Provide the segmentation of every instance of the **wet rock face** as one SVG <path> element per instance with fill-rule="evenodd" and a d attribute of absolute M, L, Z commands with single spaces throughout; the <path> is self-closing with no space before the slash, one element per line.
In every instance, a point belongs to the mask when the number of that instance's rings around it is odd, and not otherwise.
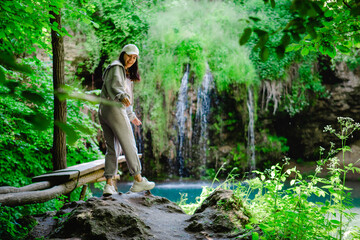
<path fill-rule="evenodd" d="M 235 237 L 238 237 L 243 234 L 242 239 L 247 239 L 246 236 L 250 234 L 245 234 L 245 226 L 249 221 L 250 215 L 247 210 L 243 207 L 241 199 L 236 198 L 231 190 L 227 190 L 219 189 L 212 193 L 195 212 L 193 216 L 188 220 L 189 224 L 185 229 L 190 232 L 196 233 L 216 239 L 227 239 Z"/>

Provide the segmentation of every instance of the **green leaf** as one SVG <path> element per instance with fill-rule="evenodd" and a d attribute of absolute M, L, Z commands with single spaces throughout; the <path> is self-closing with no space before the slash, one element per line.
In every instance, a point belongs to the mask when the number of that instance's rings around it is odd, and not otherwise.
<path fill-rule="evenodd" d="M 288 45 L 285 50 L 285 52 L 289 52 L 298 50 L 299 48 L 300 50 L 300 45 L 298 44 L 293 43 L 289 45 Z"/>
<path fill-rule="evenodd" d="M 301 55 L 304 56 L 308 55 L 309 53 L 309 49 L 307 48 L 303 48 L 301 51 Z"/>
<path fill-rule="evenodd" d="M 320 45 L 319 48 L 320 53 L 324 55 L 326 55 L 325 48 L 323 45 Z"/>
<path fill-rule="evenodd" d="M 262 223 L 260 223 L 259 226 L 263 231 L 267 231 L 268 232 L 273 230 L 273 227 L 270 227 L 269 225 Z"/>
<path fill-rule="evenodd" d="M 31 14 L 33 13 L 33 9 L 32 8 L 28 6 L 28 7 L 25 8 L 25 11 Z"/>
<path fill-rule="evenodd" d="M 250 16 L 249 19 L 253 21 L 253 22 L 257 22 L 260 21 L 260 18 Z"/>
<path fill-rule="evenodd" d="M 271 0 L 271 7 L 274 8 L 275 8 L 276 5 L 275 0 Z"/>
<path fill-rule="evenodd" d="M 252 232 L 252 240 L 258 240 L 259 239 L 259 235 L 258 232 Z"/>
<path fill-rule="evenodd" d="M 268 34 L 268 32 L 257 28 L 256 27 L 253 31 L 259 36 L 257 37 L 261 37 Z"/>
<path fill-rule="evenodd" d="M 343 45 L 338 45 L 335 47 L 343 53 L 349 53 L 351 50 L 347 47 Z"/>
<path fill-rule="evenodd" d="M 13 56 L 7 53 L 0 51 L 0 65 L 4 66 L 5 68 L 10 69 L 16 71 L 27 73 L 31 73 L 32 71 L 30 67 L 26 65 L 20 64 L 18 64 Z"/>
<path fill-rule="evenodd" d="M 244 45 L 249 39 L 251 35 L 252 31 L 252 29 L 250 28 L 246 28 L 243 33 L 241 38 L 240 39 L 240 45 Z"/>
<path fill-rule="evenodd" d="M 59 23 L 54 21 L 52 24 L 53 27 L 58 28 L 59 24 Z"/>
<path fill-rule="evenodd" d="M 60 122 L 56 121 L 55 124 L 56 125 L 65 132 L 68 144 L 72 146 L 72 144 L 73 146 L 76 142 L 80 137 L 78 133 L 74 130 L 74 128 L 65 123 Z"/>
<path fill-rule="evenodd" d="M 82 19 L 85 24 L 91 24 L 91 20 L 87 18 L 84 18 Z"/>
<path fill-rule="evenodd" d="M 22 92 L 21 95 L 22 96 L 31 102 L 35 103 L 36 104 L 41 104 L 45 102 L 45 98 L 40 95 L 40 94 L 32 92 L 28 90 L 26 90 Z"/>
<path fill-rule="evenodd" d="M 268 59 L 269 55 L 269 51 L 267 47 L 266 48 L 265 46 L 261 48 L 260 55 L 261 60 L 264 62 Z"/>
<path fill-rule="evenodd" d="M 93 25 L 96 29 L 99 29 L 100 28 L 99 24 L 93 21 L 91 21 Z"/>
<path fill-rule="evenodd" d="M 63 34 L 61 35 L 65 35 L 69 37 L 72 37 L 72 35 L 68 33 L 68 32 L 64 26 L 63 28 L 62 26 L 61 31 Z"/>
<path fill-rule="evenodd" d="M 336 55 L 336 51 L 333 45 L 327 45 L 329 46 L 325 46 L 325 51 L 328 56 L 332 58 L 334 58 Z"/>
<path fill-rule="evenodd" d="M 24 116 L 24 119 L 31 124 L 32 124 L 35 129 L 38 130 L 42 131 L 48 129 L 50 125 L 50 119 L 46 118 L 48 117 L 43 114 L 37 112 L 32 114 Z"/>
<path fill-rule="evenodd" d="M 94 133 L 89 128 L 81 124 L 77 123 L 73 123 L 73 126 L 74 124 L 76 128 L 82 132 L 88 135 L 92 135 Z"/>
<path fill-rule="evenodd" d="M 50 3 L 50 5 L 55 6 L 57 8 L 63 8 L 64 4 L 64 0 L 51 0 Z"/>
<path fill-rule="evenodd" d="M 265 45 L 269 38 L 269 36 L 266 32 L 266 34 L 261 36 L 257 43 L 254 47 L 254 49 L 261 48 L 262 50 L 265 46 Z"/>
<path fill-rule="evenodd" d="M 336 225 L 339 225 L 341 222 L 337 220 L 333 219 L 334 220 L 330 220 L 330 222 Z"/>
<path fill-rule="evenodd" d="M 253 226 L 250 224 L 246 224 L 245 227 L 247 229 L 253 229 Z"/>
<path fill-rule="evenodd" d="M 333 11 L 331 10 L 329 10 L 325 12 L 324 15 L 326 17 L 331 17 L 333 15 Z"/>

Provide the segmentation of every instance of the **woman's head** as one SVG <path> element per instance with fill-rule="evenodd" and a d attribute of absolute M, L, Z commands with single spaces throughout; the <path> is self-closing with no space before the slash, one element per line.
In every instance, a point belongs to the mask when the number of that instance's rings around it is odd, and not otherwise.
<path fill-rule="evenodd" d="M 127 70 L 127 74 L 129 78 L 133 81 L 140 81 L 140 75 L 138 71 L 138 65 L 139 49 L 133 44 L 129 44 L 123 47 L 120 55 L 119 60 Z"/>

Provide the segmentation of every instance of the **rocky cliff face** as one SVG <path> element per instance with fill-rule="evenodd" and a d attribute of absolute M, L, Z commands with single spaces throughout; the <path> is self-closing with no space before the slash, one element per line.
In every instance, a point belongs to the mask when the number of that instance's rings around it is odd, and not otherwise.
<path fill-rule="evenodd" d="M 355 120 L 355 122 L 360 122 L 360 74 L 359 70 L 353 71 L 349 70 L 345 63 L 338 63 L 335 69 L 331 70 L 325 58 L 325 63 L 320 63 L 328 66 L 327 70 L 318 70 L 322 76 L 324 84 L 328 92 L 328 97 L 318 99 L 315 104 L 304 111 L 292 117 L 286 116 L 280 114 L 276 116 L 272 123 L 278 135 L 285 136 L 288 140 L 288 144 L 290 148 L 289 156 L 295 159 L 300 158 L 307 160 L 318 160 L 319 147 L 329 147 L 330 141 L 339 144 L 339 141 L 333 136 L 323 132 L 325 126 L 330 125 L 334 128 L 338 128 L 338 124 L 337 117 L 349 117 Z M 356 134 L 348 141 L 350 145 L 360 138 L 360 134 Z"/>

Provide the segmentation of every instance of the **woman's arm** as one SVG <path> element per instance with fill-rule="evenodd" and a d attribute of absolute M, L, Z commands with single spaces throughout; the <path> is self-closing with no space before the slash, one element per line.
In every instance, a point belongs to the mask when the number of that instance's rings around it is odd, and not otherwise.
<path fill-rule="evenodd" d="M 123 68 L 119 66 L 115 66 L 110 68 L 108 74 L 107 74 L 105 83 L 109 97 L 113 100 L 119 101 L 124 103 L 125 107 L 127 102 L 131 103 L 130 102 L 130 96 L 126 93 L 125 88 L 125 73 Z"/>

